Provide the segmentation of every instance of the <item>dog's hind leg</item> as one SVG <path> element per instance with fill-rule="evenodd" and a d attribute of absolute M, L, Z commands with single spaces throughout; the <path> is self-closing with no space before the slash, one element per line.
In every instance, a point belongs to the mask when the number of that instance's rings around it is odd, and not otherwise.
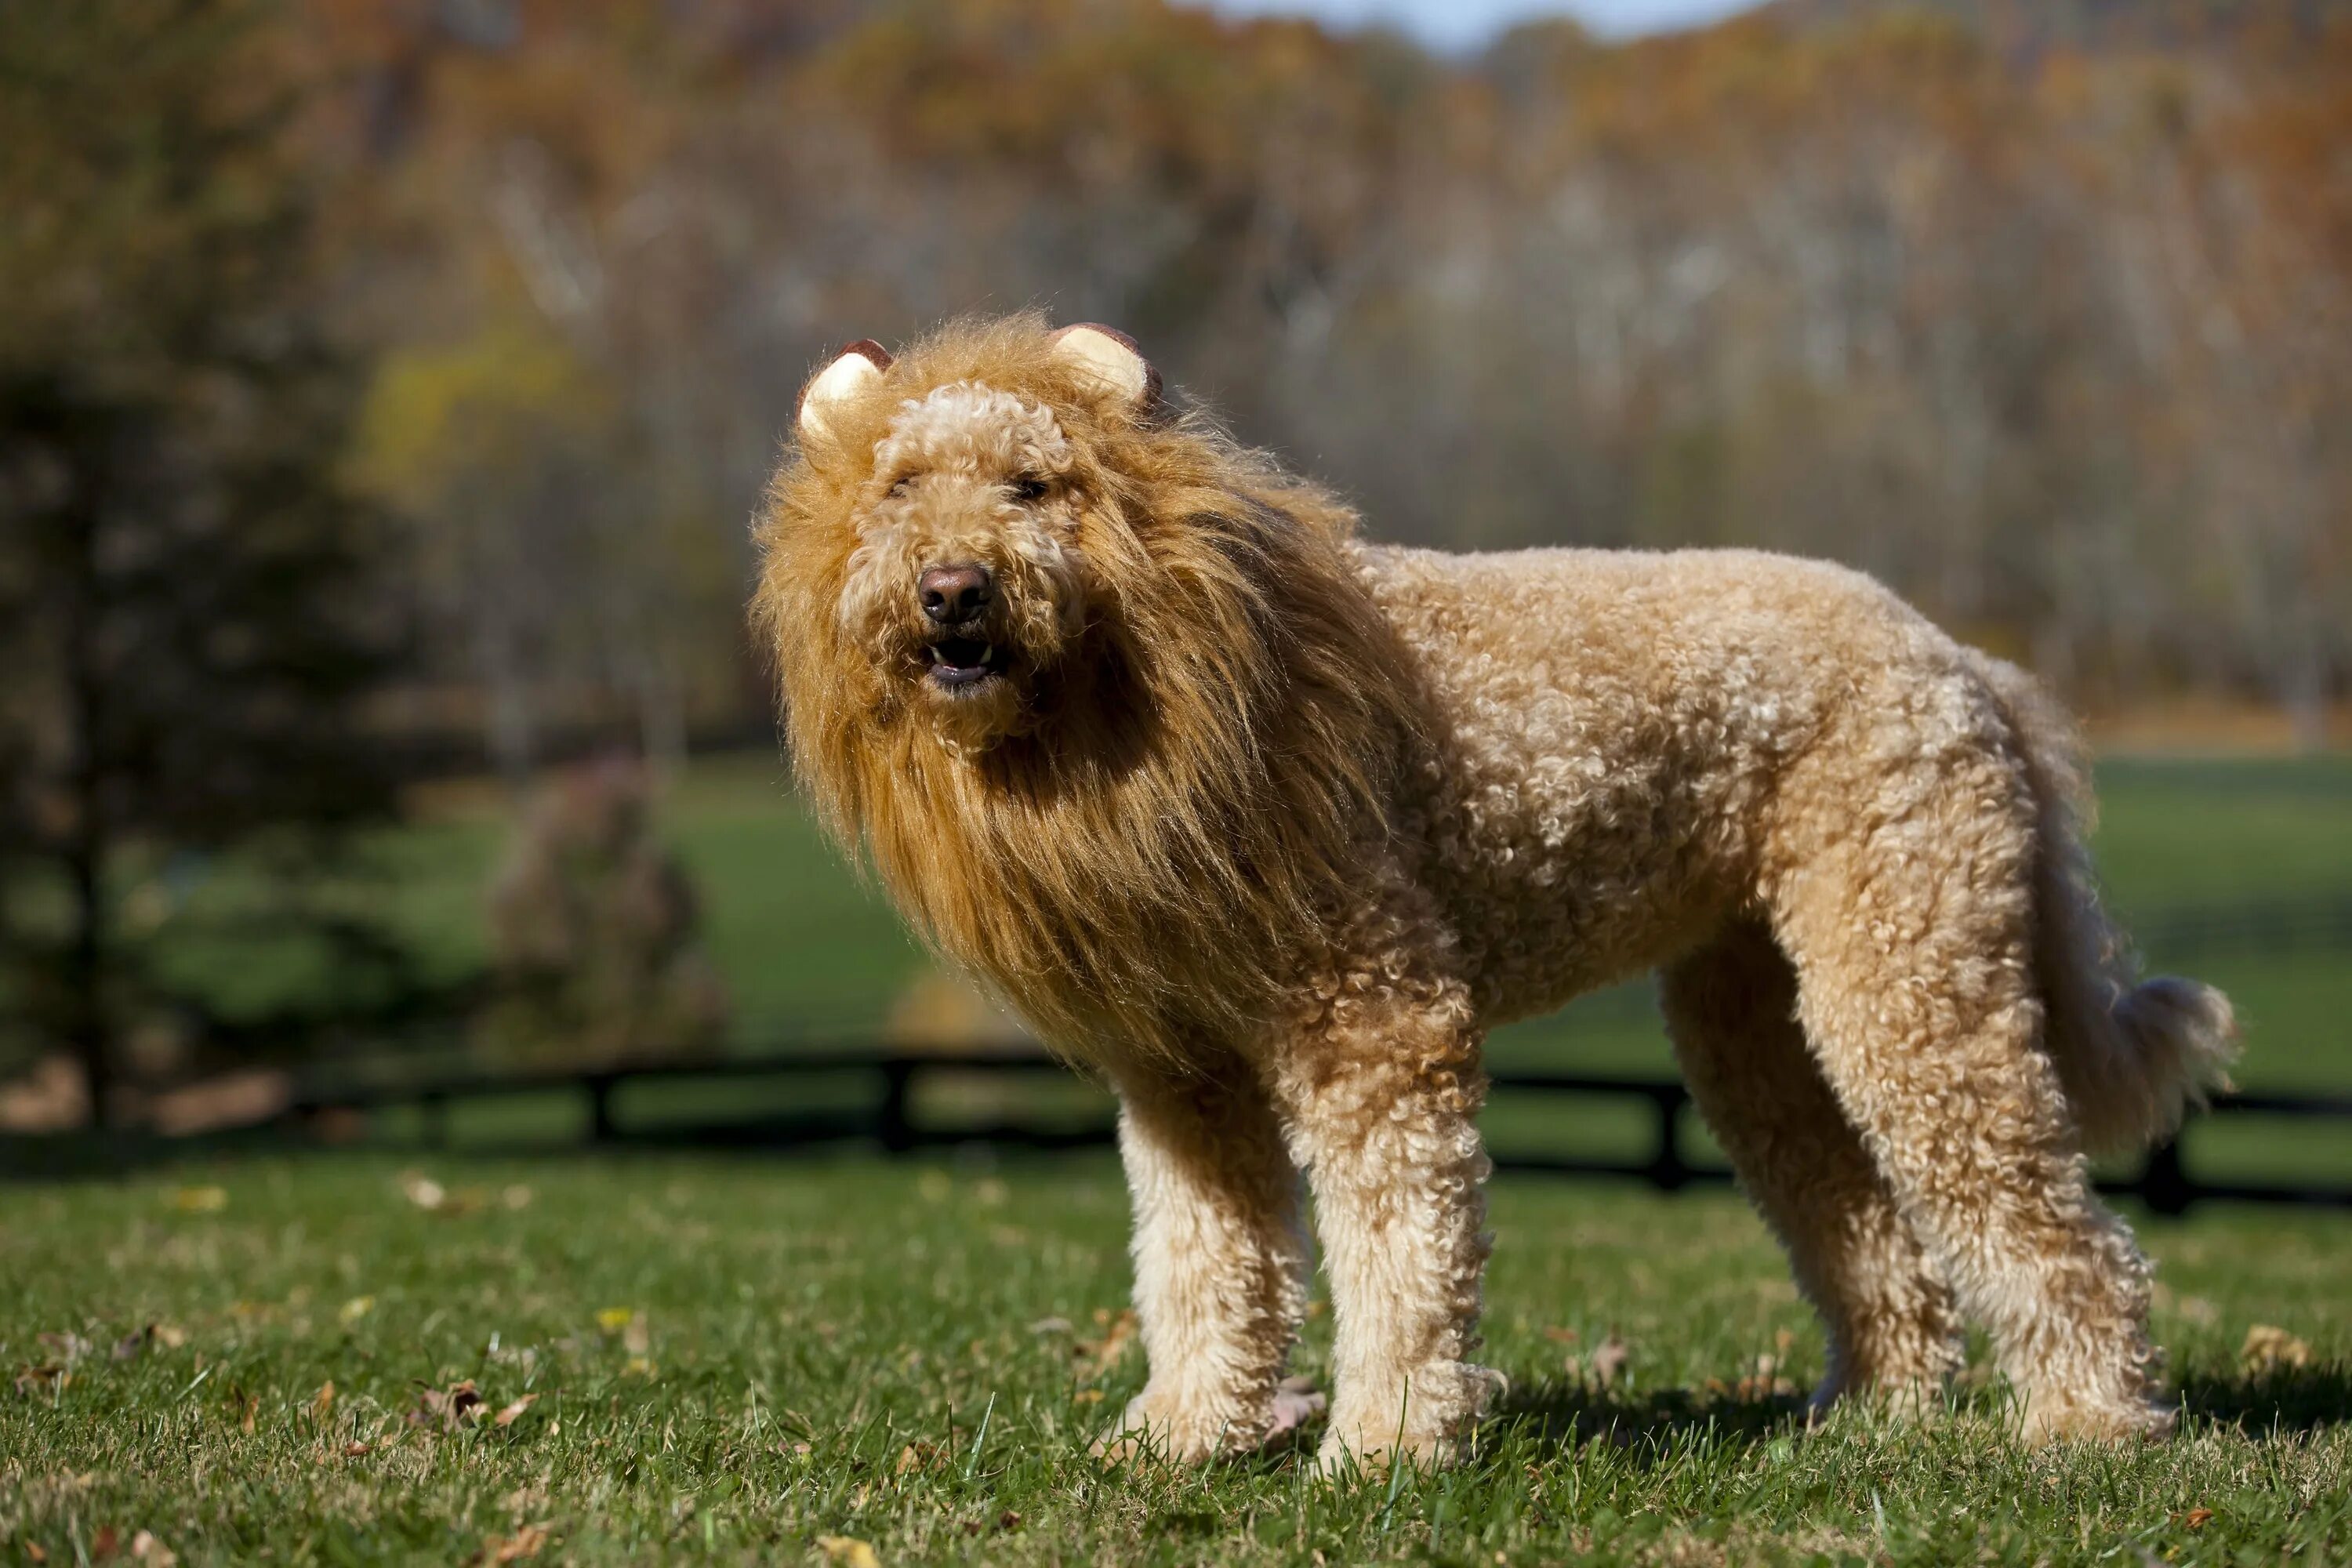
<path fill-rule="evenodd" d="M 1097 1446 L 1104 1451 L 1143 1446 L 1184 1462 L 1258 1447 L 1280 1425 L 1277 1387 L 1305 1305 L 1307 1257 L 1300 1214 L 1300 1180 L 1265 1090 L 1248 1064 L 1230 1057 L 1198 1073 L 1181 1076 L 1130 1067 L 1115 1074 L 1120 1097 L 1119 1144 L 1136 1210 L 1133 1238 L 1138 1319 L 1150 1365 L 1147 1387 L 1128 1405 L 1120 1427 Z"/>
<path fill-rule="evenodd" d="M 1820 749 L 1789 785 L 1768 890 L 1777 936 L 1799 972 L 1800 1015 L 1825 1079 L 1881 1168 L 1897 1205 L 1970 1316 L 1990 1329 L 2001 1367 L 2022 1397 L 2026 1436 L 2117 1436 L 2166 1429 L 2169 1414 L 2154 1398 L 2153 1353 L 2146 1335 L 2150 1272 L 2127 1231 L 2093 1194 L 2074 1120 L 2042 1037 L 2044 1013 L 2034 966 L 2035 805 L 2000 735 L 1950 725 L 1958 702 L 1901 716 L 1877 710 L 1869 739 Z"/>
<path fill-rule="evenodd" d="M 1816 1067 L 1796 1018 L 1796 974 L 1766 930 L 1740 921 L 1662 972 L 1661 1007 L 1694 1100 L 1734 1166 L 1741 1186 L 1785 1247 L 1800 1288 L 1823 1320 L 1828 1340 L 1828 1373 L 1813 1397 L 1818 1411 L 1846 1392 L 1872 1391 L 1908 1404 L 1934 1397 L 1962 1359 L 1951 1294 L 1897 1208 L 1888 1186 Z"/>

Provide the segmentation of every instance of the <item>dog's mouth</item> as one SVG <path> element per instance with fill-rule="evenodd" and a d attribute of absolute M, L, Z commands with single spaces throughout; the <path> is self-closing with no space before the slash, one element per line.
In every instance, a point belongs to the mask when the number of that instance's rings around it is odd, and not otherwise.
<path fill-rule="evenodd" d="M 940 688 L 953 691 L 968 690 L 1002 677 L 1008 664 L 1008 651 L 1001 646 L 975 636 L 945 636 L 929 643 L 925 648 L 928 678 Z"/>

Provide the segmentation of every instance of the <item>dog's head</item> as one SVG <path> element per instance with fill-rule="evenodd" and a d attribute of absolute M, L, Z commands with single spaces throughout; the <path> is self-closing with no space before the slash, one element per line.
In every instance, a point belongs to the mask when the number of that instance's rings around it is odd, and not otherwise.
<path fill-rule="evenodd" d="M 1317 927 L 1386 829 L 1390 778 L 1418 711 L 1413 671 L 1360 577 L 1348 508 L 1228 438 L 1203 416 L 1161 407 L 1157 377 L 1131 342 L 1105 327 L 1051 328 L 1030 314 L 951 322 L 897 357 L 868 342 L 846 349 L 812 376 L 759 533 L 765 560 L 754 610 L 777 661 L 796 773 L 843 843 L 862 847 L 919 931 L 996 984 L 1055 1039 L 1171 1051 L 1205 1028 L 1234 1038 L 1270 1005 L 1290 947 Z"/>
<path fill-rule="evenodd" d="M 1036 723 L 1046 692 L 1066 687 L 1087 629 L 1116 614 L 1114 561 L 1134 554 L 1137 542 L 1118 501 L 1122 481 L 1108 448 L 1148 425 L 1157 411 L 1160 379 L 1129 339 L 1108 328 L 1083 324 L 1047 333 L 1032 319 L 958 361 L 899 363 L 871 341 L 850 345 L 810 380 L 803 395 L 795 430 L 804 467 L 826 479 L 834 516 L 813 520 L 833 537 L 796 540 L 797 561 L 774 563 L 802 580 L 793 614 L 827 618 L 831 625 L 776 630 L 828 641 L 841 657 L 865 662 L 877 710 L 929 723 L 954 748 L 975 753 Z"/>

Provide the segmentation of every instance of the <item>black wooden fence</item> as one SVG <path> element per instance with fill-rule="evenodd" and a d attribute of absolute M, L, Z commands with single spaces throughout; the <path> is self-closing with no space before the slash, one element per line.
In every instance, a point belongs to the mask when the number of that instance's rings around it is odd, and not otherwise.
<path fill-rule="evenodd" d="M 429 1147 L 447 1144 L 451 1107 L 460 1102 L 562 1093 L 584 1097 L 586 1139 L 594 1146 L 795 1149 L 864 1143 L 894 1154 L 970 1144 L 1050 1151 L 1108 1144 L 1115 1130 L 1102 1113 L 1060 1121 L 1021 1110 L 983 1121 L 927 1121 L 919 1110 L 927 1081 L 1068 1081 L 1067 1069 L 1045 1056 L 879 1050 L 866 1047 L 700 1064 L 652 1064 L 575 1071 L 469 1075 L 422 1082 L 312 1088 L 297 1099 L 286 1120 L 293 1130 L 346 1131 L 352 1115 L 406 1108 L 421 1113 L 417 1137 Z M 1665 1192 L 1731 1179 L 1727 1168 L 1695 1157 L 1686 1142 L 1688 1092 L 1678 1080 L 1498 1071 L 1491 1079 L 1496 1100 L 1535 1096 L 1629 1102 L 1645 1108 L 1654 1132 L 1648 1156 L 1625 1161 L 1563 1154 L 1497 1156 L 1496 1165 L 1505 1171 L 1632 1179 Z M 2156 1212 L 2175 1215 L 2207 1201 L 2352 1207 L 2352 1186 L 2206 1179 L 2192 1171 L 2177 1140 L 2152 1152 L 2136 1175 L 2102 1181 L 2103 1191 L 2138 1197 Z M 764 1115 L 634 1119 L 623 1114 L 625 1089 L 648 1083 L 812 1085 L 826 1079 L 863 1085 L 853 1104 Z M 2217 1098 L 2203 1118 L 2269 1117 L 2333 1121 L 2352 1132 L 2352 1098 L 2231 1093 Z"/>

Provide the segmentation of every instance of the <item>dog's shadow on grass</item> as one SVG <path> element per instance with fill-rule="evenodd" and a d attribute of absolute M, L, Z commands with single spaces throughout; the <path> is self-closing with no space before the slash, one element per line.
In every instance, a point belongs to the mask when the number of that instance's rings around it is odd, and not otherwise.
<path fill-rule="evenodd" d="M 1668 1387 L 1640 1393 L 1567 1380 L 1549 1380 L 1513 1387 L 1490 1414 L 1489 1420 L 1538 1445 L 1576 1448 L 1597 1439 L 1624 1446 L 1706 1433 L 1720 1440 L 1759 1444 L 1804 1427 L 1808 1399 L 1801 1394 L 1747 1394 L 1735 1390 Z"/>
<path fill-rule="evenodd" d="M 2352 1363 L 2329 1363 L 2315 1366 L 2277 1368 L 2257 1373 L 2231 1375 L 2189 1374 L 2179 1380 L 2179 1403 L 2189 1415 L 2223 1425 L 2236 1425 L 2254 1437 L 2268 1432 L 2307 1432 L 2352 1422 Z"/>
<path fill-rule="evenodd" d="M 1537 1445 L 1573 1448 L 1600 1439 L 1624 1447 L 1705 1435 L 1718 1442 L 1756 1445 L 1808 1430 L 1808 1398 L 1800 1393 L 1749 1396 L 1736 1389 L 1669 1387 L 1638 1394 L 1570 1381 L 1547 1381 L 1516 1387 L 1490 1415 L 1490 1421 Z M 2352 1422 L 2352 1363 L 2334 1363 L 2238 1375 L 2191 1374 L 2179 1380 L 2178 1405 L 2190 1419 L 2237 1427 L 2256 1440 L 2270 1433 L 2306 1433 Z M 1984 1387 L 1959 1394 L 1962 1405 L 1991 1414 L 2006 1399 L 2002 1391 Z"/>

